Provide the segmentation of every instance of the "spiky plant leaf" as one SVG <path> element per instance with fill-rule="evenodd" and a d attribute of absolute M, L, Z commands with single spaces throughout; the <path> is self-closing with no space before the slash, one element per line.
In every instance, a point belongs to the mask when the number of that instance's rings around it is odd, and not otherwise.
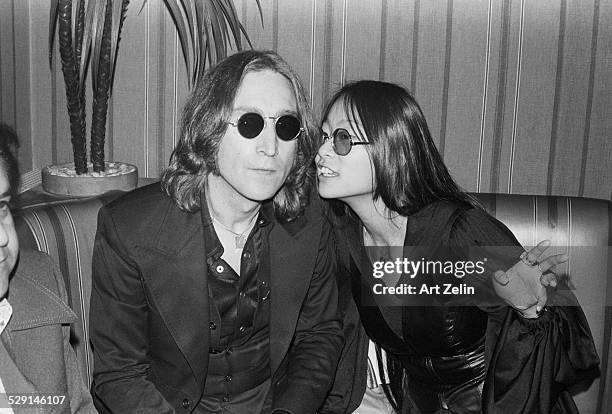
<path fill-rule="evenodd" d="M 213 23 L 211 26 L 211 30 L 213 49 L 210 54 L 210 55 L 215 57 L 210 60 L 211 64 L 215 64 L 224 57 L 227 56 L 227 47 L 226 43 L 228 39 L 228 33 L 222 8 L 220 5 L 215 2 L 211 2 L 211 7 L 210 16 Z"/>
<path fill-rule="evenodd" d="M 78 74 L 73 45 L 72 18 L 72 5 L 70 0 L 60 0 L 57 4 L 58 40 L 63 73 L 66 89 L 67 106 L 70 123 L 71 137 L 76 174 L 84 174 L 87 170 L 86 158 L 85 117 L 85 110 L 82 103 Z"/>
<path fill-rule="evenodd" d="M 83 66 L 81 62 L 83 43 L 83 39 L 85 27 L 85 12 L 87 0 L 80 0 L 76 8 L 76 12 L 74 21 L 74 40 L 75 60 L 78 67 Z M 83 75 L 80 79 L 84 79 Z"/>
<path fill-rule="evenodd" d="M 58 14 L 58 4 L 59 0 L 51 0 L 50 5 L 49 31 L 49 66 L 52 67 L 53 46 L 54 44 L 56 28 L 57 28 Z"/>
<path fill-rule="evenodd" d="M 188 23 L 182 2 L 170 0 L 164 2 L 175 24 L 179 36 L 179 40 L 187 68 L 187 73 L 189 74 L 193 72 L 190 47 L 191 39 L 189 34 Z M 143 7 L 146 2 L 148 0 L 144 0 Z"/>
<path fill-rule="evenodd" d="M 111 41 L 110 45 L 111 49 L 110 58 L 110 89 L 109 93 L 112 94 L 112 86 L 114 79 L 116 60 L 120 38 L 120 34 L 127 11 L 129 0 L 113 0 L 113 6 L 111 24 Z"/>
<path fill-rule="evenodd" d="M 164 0 L 166 7 L 170 13 L 176 26 L 187 69 L 188 79 L 190 87 L 194 86 L 202 75 L 206 67 L 227 56 L 228 46 L 233 42 L 238 50 L 242 50 L 242 34 L 250 46 L 251 44 L 249 37 L 239 19 L 233 0 Z M 255 0 L 260 16 L 263 26 L 263 17 L 260 0 Z"/>
<path fill-rule="evenodd" d="M 112 47 L 111 43 L 112 21 L 113 7 L 112 0 L 108 0 L 104 11 L 103 26 L 99 51 L 95 53 L 99 56 L 97 67 L 92 67 L 92 75 L 94 82 L 93 100 L 91 130 L 90 156 L 94 171 L 99 172 L 104 171 L 104 146 L 106 127 L 106 123 L 108 108 L 108 100 L 111 88 L 111 51 Z"/>
<path fill-rule="evenodd" d="M 237 49 L 242 49 L 241 34 L 241 25 L 238 19 L 236 10 L 233 2 L 229 1 L 219 0 L 219 5 L 227 21 L 233 37 Z M 255 1 L 259 5 L 259 1 Z M 259 6 L 260 14 L 261 10 Z"/>
<path fill-rule="evenodd" d="M 97 1 L 89 0 L 86 5 L 84 20 L 84 27 L 82 41 L 82 47 L 79 65 L 80 81 L 82 91 L 85 89 L 85 82 L 92 46 L 92 38 L 95 38 L 94 27 L 95 11 L 98 6 Z"/>
<path fill-rule="evenodd" d="M 77 19 L 79 5 L 82 0 L 73 0 L 71 6 L 71 15 L 72 17 L 71 22 L 72 26 L 71 31 L 73 42 L 72 47 L 73 45 L 73 52 L 76 57 L 76 29 L 78 18 Z"/>
<path fill-rule="evenodd" d="M 108 0 L 98 0 L 91 3 L 93 11 L 92 24 L 91 28 L 92 36 L 92 73 L 93 90 L 97 89 L 97 74 L 99 71 L 100 66 L 101 50 L 103 38 L 106 9 Z"/>

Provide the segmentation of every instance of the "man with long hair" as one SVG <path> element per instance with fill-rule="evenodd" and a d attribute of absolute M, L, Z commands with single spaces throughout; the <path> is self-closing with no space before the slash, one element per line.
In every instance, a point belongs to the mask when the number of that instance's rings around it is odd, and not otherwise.
<path fill-rule="evenodd" d="M 97 408 L 102 412 L 133 413 L 255 413 L 266 412 L 315 413 L 329 390 L 343 339 L 337 313 L 337 292 L 329 224 L 324 219 L 313 185 L 312 163 L 318 144 L 318 130 L 296 73 L 275 52 L 250 51 L 233 54 L 208 71 L 186 102 L 181 123 L 181 136 L 161 181 L 128 194 L 101 210 L 93 257 L 93 282 L 91 304 L 91 333 L 94 350 L 94 380 L 92 391 Z"/>

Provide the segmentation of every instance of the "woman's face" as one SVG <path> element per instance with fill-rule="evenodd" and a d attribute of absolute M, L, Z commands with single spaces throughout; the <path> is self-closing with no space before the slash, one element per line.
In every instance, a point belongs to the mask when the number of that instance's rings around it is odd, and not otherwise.
<path fill-rule="evenodd" d="M 0 299 L 5 297 L 8 289 L 9 277 L 16 263 L 19 249 L 17 236 L 11 212 L 9 208 L 10 196 L 10 183 L 5 169 L 4 162 L 0 160 Z"/>
<path fill-rule="evenodd" d="M 329 137 L 321 146 L 315 159 L 317 167 L 318 187 L 319 193 L 322 197 L 338 199 L 347 202 L 355 201 L 361 198 L 371 201 L 374 187 L 373 167 L 371 163 L 370 156 L 366 145 L 354 145 L 348 154 L 343 156 L 336 154 L 332 146 L 332 139 L 334 131 L 341 128 L 349 132 L 353 141 L 363 141 L 356 133 L 358 120 L 347 119 L 344 103 L 339 99 L 332 107 L 322 125 L 322 129 L 325 135 Z"/>

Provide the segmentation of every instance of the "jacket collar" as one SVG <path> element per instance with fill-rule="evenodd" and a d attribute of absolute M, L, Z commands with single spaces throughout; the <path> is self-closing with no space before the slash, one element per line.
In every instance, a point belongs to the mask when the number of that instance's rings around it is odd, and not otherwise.
<path fill-rule="evenodd" d="M 38 282 L 34 277 L 25 273 L 21 273 L 18 267 L 9 285 L 8 299 L 13 309 L 13 314 L 7 326 L 8 331 L 15 331 L 53 324 L 68 324 L 77 321 L 77 316 L 70 308 L 57 294 Z"/>

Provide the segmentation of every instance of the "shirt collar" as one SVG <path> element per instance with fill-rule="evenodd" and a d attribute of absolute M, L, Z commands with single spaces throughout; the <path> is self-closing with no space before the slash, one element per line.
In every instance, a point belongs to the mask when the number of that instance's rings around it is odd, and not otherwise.
<path fill-rule="evenodd" d="M 204 233 L 205 246 L 207 251 L 205 252 L 208 264 L 217 259 L 223 254 L 223 248 L 215 232 L 213 225 L 213 221 L 206 200 L 206 191 L 202 190 L 200 194 L 200 205 L 202 222 Z M 274 222 L 274 206 L 272 200 L 268 200 L 263 202 L 259 211 L 255 226 L 260 228 L 268 225 Z"/>
<path fill-rule="evenodd" d="M 0 301 L 0 334 L 2 333 L 8 324 L 11 318 L 13 311 L 12 307 L 6 298 Z"/>

